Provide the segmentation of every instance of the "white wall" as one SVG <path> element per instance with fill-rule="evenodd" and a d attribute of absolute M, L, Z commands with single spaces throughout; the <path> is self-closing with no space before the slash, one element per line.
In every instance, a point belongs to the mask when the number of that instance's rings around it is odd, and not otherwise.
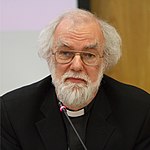
<path fill-rule="evenodd" d="M 17 31 L 13 32 L 1 32 L 2 38 L 2 44 L 1 57 L 0 61 L 2 66 L 0 72 L 1 78 L 0 83 L 1 81 L 0 88 L 0 94 L 2 94 L 9 91 L 24 85 L 34 82 L 39 79 L 49 74 L 49 71 L 46 62 L 42 59 L 39 58 L 37 54 L 37 39 L 39 32 L 35 31 L 21 31 L 15 32 Z"/>
<path fill-rule="evenodd" d="M 76 8 L 77 4 L 76 0 L 62 0 L 64 1 L 57 0 L 53 1 L 49 0 L 27 0 L 23 1 L 17 0 L 9 1 L 11 0 L 0 0 L 1 7 L 2 11 L 1 12 L 0 35 L 0 92 L 0 96 L 7 92 L 20 87 L 34 82 L 43 78 L 49 74 L 49 71 L 46 62 L 38 57 L 37 45 L 38 37 L 41 29 L 50 21 L 63 12 L 69 9 Z"/>

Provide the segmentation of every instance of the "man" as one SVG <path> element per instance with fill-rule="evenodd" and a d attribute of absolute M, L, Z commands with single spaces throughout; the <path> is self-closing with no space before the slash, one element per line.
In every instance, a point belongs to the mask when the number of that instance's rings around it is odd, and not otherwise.
<path fill-rule="evenodd" d="M 78 9 L 64 14 L 51 24 L 46 27 L 41 33 L 40 38 L 40 49 L 39 54 L 47 60 L 51 75 L 40 81 L 31 85 L 18 89 L 1 97 L 2 128 L 1 133 L 2 150 L 68 150 L 81 150 L 85 149 L 92 150 L 150 150 L 150 95 L 142 90 L 132 86 L 121 83 L 103 74 L 105 71 L 116 64 L 119 59 L 121 54 L 120 50 L 121 40 L 115 29 L 89 12 Z M 76 135 L 67 117 L 68 116 L 79 135 Z M 59 111 L 59 102 L 62 102 L 61 109 L 64 113 Z"/>

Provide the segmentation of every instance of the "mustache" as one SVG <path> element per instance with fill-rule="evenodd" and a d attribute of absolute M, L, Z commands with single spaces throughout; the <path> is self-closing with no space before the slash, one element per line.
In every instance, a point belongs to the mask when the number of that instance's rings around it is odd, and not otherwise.
<path fill-rule="evenodd" d="M 83 74 L 80 73 L 69 72 L 65 73 L 62 77 L 62 81 L 64 82 L 67 78 L 76 78 L 81 79 L 87 82 L 88 83 L 90 83 L 90 81 L 89 77 L 85 74 L 81 73 Z"/>

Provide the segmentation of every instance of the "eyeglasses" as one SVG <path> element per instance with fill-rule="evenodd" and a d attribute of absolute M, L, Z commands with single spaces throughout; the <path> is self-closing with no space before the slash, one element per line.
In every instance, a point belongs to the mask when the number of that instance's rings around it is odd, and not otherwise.
<path fill-rule="evenodd" d="M 65 50 L 59 50 L 61 51 L 57 51 L 53 53 L 52 53 L 55 57 L 55 59 L 58 63 L 63 64 L 67 64 L 71 62 L 74 58 L 76 55 L 80 55 L 80 57 L 83 63 L 90 66 L 94 66 L 98 65 L 99 61 L 99 58 L 101 58 L 104 56 L 101 56 L 97 53 L 96 53 L 81 51 Z"/>

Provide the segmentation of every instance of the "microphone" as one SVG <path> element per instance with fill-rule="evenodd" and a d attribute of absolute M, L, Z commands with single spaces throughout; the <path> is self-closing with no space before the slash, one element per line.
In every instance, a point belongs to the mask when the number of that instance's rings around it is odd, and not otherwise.
<path fill-rule="evenodd" d="M 63 103 L 59 101 L 58 106 L 59 104 L 60 110 L 61 113 L 62 111 L 65 115 L 70 124 L 78 138 L 84 149 L 84 150 L 88 150 L 87 149 L 79 134 L 78 133 L 73 124 L 66 111 L 66 107 L 62 104 Z"/>

